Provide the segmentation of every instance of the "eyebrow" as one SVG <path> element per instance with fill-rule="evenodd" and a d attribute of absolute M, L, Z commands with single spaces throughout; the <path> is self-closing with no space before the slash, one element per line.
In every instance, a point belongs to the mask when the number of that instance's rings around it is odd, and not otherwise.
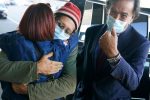
<path fill-rule="evenodd" d="M 111 8 L 110 11 L 117 12 L 117 9 L 113 8 Z"/>
<path fill-rule="evenodd" d="M 130 15 L 126 12 L 121 12 L 122 15 L 128 15 L 126 16 Z"/>

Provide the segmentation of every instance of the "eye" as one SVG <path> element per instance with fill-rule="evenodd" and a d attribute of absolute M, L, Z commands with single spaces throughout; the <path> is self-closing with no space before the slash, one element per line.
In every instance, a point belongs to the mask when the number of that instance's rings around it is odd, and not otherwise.
<path fill-rule="evenodd" d="M 121 14 L 121 20 L 125 21 L 128 17 L 128 15 L 126 14 Z"/>
<path fill-rule="evenodd" d="M 72 31 L 68 29 L 65 31 L 68 35 L 71 35 L 72 33 Z"/>
<path fill-rule="evenodd" d="M 58 21 L 58 26 L 62 29 L 64 29 L 64 25 L 59 22 Z"/>

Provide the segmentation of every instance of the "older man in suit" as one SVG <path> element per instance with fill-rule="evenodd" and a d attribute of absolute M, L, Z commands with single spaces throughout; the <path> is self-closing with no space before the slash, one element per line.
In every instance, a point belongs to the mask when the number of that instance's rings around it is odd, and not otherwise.
<path fill-rule="evenodd" d="M 82 50 L 81 54 L 79 54 L 77 59 L 78 61 L 78 65 L 77 63 L 78 68 L 83 67 L 83 76 L 81 80 L 80 80 L 75 93 L 74 99 L 77 100 L 130 100 L 130 91 L 135 90 L 138 86 L 140 82 L 143 73 L 144 67 L 144 63 L 147 57 L 149 46 L 149 41 L 138 33 L 134 28 L 130 25 L 134 19 L 136 19 L 139 15 L 140 8 L 139 5 L 139 0 L 108 0 L 107 3 L 106 10 L 107 8 L 107 24 L 101 25 L 93 26 L 87 29 L 86 33 L 85 44 Z"/>

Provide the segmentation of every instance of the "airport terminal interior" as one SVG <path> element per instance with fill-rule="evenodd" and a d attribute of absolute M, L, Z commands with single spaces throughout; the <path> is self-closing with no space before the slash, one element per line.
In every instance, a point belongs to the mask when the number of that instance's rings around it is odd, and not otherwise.
<path fill-rule="evenodd" d="M 26 9 L 32 4 L 41 2 L 44 3 L 50 3 L 51 7 L 53 11 L 54 12 L 66 3 L 69 2 L 71 2 L 78 6 L 81 11 L 82 15 L 82 18 L 80 26 L 78 30 L 77 31 L 79 39 L 78 45 L 79 47 L 79 51 L 77 52 L 80 52 L 84 44 L 85 36 L 86 29 L 91 26 L 93 26 L 99 24 L 105 24 L 107 16 L 106 15 L 106 9 L 105 11 L 106 1 L 108 0 L 0 0 L 0 34 L 12 31 L 17 29 L 19 23 Z M 148 0 L 139 0 L 141 1 L 140 8 L 141 6 L 140 14 L 139 18 L 134 21 L 131 25 L 143 36 L 149 40 L 150 40 L 150 1 Z M 148 56 L 144 65 L 144 70 L 142 78 L 140 84 L 136 90 L 131 92 L 132 100 L 150 100 L 150 50 L 149 48 Z M 0 88 L 0 93 L 2 93 L 2 91 Z"/>

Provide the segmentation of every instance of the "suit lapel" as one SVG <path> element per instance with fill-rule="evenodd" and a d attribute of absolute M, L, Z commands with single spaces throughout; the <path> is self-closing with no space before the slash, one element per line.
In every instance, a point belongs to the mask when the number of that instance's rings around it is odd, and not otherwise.
<path fill-rule="evenodd" d="M 128 56 L 127 48 L 129 50 L 130 43 L 129 45 L 131 38 L 132 40 L 131 35 L 132 37 L 131 26 L 130 26 L 125 30 L 127 31 L 125 31 L 118 36 L 118 49 L 121 54 L 121 55 L 125 57 L 126 56 Z"/>

